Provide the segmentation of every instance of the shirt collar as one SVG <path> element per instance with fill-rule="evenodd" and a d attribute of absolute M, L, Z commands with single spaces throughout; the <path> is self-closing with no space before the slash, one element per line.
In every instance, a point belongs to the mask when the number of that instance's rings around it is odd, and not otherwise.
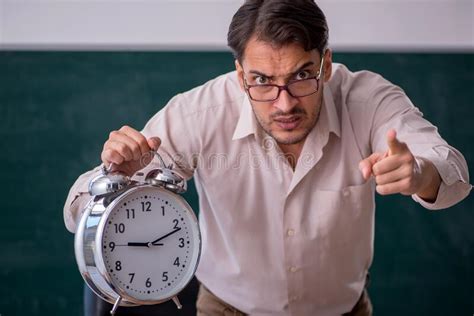
<path fill-rule="evenodd" d="M 251 106 L 248 96 L 244 93 L 239 119 L 233 135 L 232 140 L 235 140 L 243 138 L 251 134 L 257 135 L 259 128 L 259 126 Z"/>
<path fill-rule="evenodd" d="M 327 124 L 328 132 L 332 132 L 340 138 L 341 133 L 341 129 L 339 117 L 330 88 L 328 84 L 323 85 L 323 102 L 320 117 L 317 124 L 321 121 L 326 121 L 325 124 Z"/>
<path fill-rule="evenodd" d="M 232 140 L 241 139 L 253 133 L 257 137 L 260 133 L 260 128 L 253 111 L 247 94 L 244 94 L 241 109 L 240 116 L 232 138 Z M 340 132 L 341 128 L 339 119 L 329 86 L 324 84 L 323 103 L 319 118 L 317 124 L 326 125 L 328 129 L 328 132 L 332 132 L 340 137 Z"/>

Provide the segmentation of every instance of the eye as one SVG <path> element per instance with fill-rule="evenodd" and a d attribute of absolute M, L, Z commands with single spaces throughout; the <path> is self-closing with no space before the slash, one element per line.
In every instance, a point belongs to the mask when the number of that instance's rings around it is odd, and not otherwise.
<path fill-rule="evenodd" d="M 267 77 L 261 76 L 255 76 L 253 79 L 253 82 L 254 80 L 255 84 L 260 85 L 268 84 L 269 82 Z"/>
<path fill-rule="evenodd" d="M 306 70 L 301 70 L 303 71 L 300 71 L 296 74 L 295 79 L 296 80 L 302 80 L 306 79 L 310 77 L 310 72 Z"/>

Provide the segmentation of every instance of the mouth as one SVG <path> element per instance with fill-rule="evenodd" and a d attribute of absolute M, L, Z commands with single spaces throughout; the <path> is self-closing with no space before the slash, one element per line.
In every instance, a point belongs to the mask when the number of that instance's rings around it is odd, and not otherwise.
<path fill-rule="evenodd" d="M 273 120 L 281 129 L 289 131 L 296 129 L 300 124 L 302 120 L 302 117 L 293 115 L 294 116 L 282 116 L 274 118 Z"/>

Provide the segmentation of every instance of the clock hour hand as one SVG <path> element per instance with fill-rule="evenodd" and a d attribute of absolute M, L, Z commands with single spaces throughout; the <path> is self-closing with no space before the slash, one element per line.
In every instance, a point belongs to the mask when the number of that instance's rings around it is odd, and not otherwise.
<path fill-rule="evenodd" d="M 179 227 L 174 230 L 160 237 L 152 242 L 150 243 L 153 245 L 161 245 L 159 244 L 158 243 L 158 242 L 167 237 L 177 232 L 182 229 Z"/>
<path fill-rule="evenodd" d="M 154 246 L 161 246 L 164 244 L 160 243 L 153 244 L 149 242 L 129 242 L 128 241 L 127 246 L 140 247 L 149 247 L 153 245 Z"/>

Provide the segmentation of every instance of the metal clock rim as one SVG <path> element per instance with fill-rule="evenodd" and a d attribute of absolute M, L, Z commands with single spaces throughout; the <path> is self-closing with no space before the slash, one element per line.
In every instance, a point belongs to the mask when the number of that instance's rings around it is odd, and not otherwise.
<path fill-rule="evenodd" d="M 78 225 L 75 233 L 74 248 L 76 260 L 80 273 L 86 283 L 94 293 L 104 300 L 109 301 L 109 298 L 104 294 L 105 290 L 100 288 L 93 279 L 88 270 L 84 252 L 84 235 L 86 228 L 87 220 L 89 217 L 92 210 L 91 207 L 93 200 L 91 199 L 87 204 L 84 212 Z"/>
<path fill-rule="evenodd" d="M 94 225 L 94 217 L 100 217 L 103 211 L 96 214 L 93 213 L 98 211 L 94 209 L 95 207 L 104 209 L 103 204 L 91 199 L 85 207 L 75 235 L 74 244 L 74 248 L 76 260 L 80 273 L 88 287 L 102 299 L 108 302 L 114 302 L 118 297 L 118 295 L 114 289 L 100 273 L 97 268 L 94 255 L 95 247 L 95 240 L 87 242 L 85 239 L 86 232 L 90 233 L 95 236 L 98 222 Z M 124 300 L 122 306 L 135 306 L 137 305 Z M 86 260 L 88 254 L 92 256 L 91 261 Z M 93 248 L 91 242 L 93 242 L 94 247 Z"/>

